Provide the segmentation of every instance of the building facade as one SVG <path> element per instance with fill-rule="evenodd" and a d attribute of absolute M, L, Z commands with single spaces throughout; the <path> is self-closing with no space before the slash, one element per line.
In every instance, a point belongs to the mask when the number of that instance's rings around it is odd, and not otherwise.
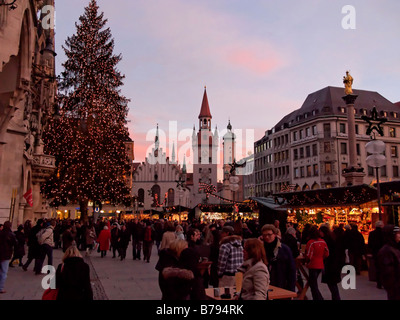
<path fill-rule="evenodd" d="M 255 142 L 254 154 L 255 168 L 255 190 L 256 196 L 264 196 L 270 193 L 277 193 L 289 187 L 296 190 L 304 190 L 345 186 L 346 182 L 342 171 L 349 166 L 349 150 L 347 112 L 346 105 L 342 98 L 344 94 L 343 88 L 327 87 L 309 95 L 303 104 L 301 108 L 284 117 L 281 121 L 270 130 L 266 131 L 265 136 Z M 367 165 L 366 160 L 368 155 L 365 150 L 365 145 L 371 140 L 371 136 L 366 134 L 368 123 L 360 118 L 364 116 L 370 116 L 375 106 L 380 117 L 387 118 L 383 126 L 384 136 L 375 137 L 385 143 L 386 164 L 380 170 L 380 177 L 381 181 L 399 180 L 400 118 L 400 105 L 392 103 L 376 92 L 361 90 L 353 90 L 358 97 L 355 102 L 355 120 L 357 163 L 364 171 L 363 183 L 368 184 L 376 180 L 375 170 Z"/>
<path fill-rule="evenodd" d="M 137 200 L 137 212 L 142 212 L 148 210 L 154 210 L 162 212 L 164 208 L 178 206 L 191 207 L 190 188 L 186 185 L 187 177 L 185 159 L 182 168 L 175 160 L 175 149 L 172 153 L 171 161 L 160 146 L 159 140 L 158 127 L 157 128 L 154 147 L 148 155 L 143 163 L 139 164 L 135 170 L 133 176 L 132 196 Z"/>
<path fill-rule="evenodd" d="M 55 159 L 43 153 L 42 133 L 47 121 L 55 112 L 56 83 L 55 78 L 54 25 L 47 22 L 54 22 L 54 16 L 47 17 L 49 8 L 54 10 L 54 0 L 35 1 L 31 0 L 19 0 L 16 6 L 10 7 L 0 1 L 0 223 L 10 219 L 15 227 L 28 219 L 33 220 L 47 216 L 51 213 L 46 201 L 40 194 L 40 184 L 46 180 L 55 169 Z"/>

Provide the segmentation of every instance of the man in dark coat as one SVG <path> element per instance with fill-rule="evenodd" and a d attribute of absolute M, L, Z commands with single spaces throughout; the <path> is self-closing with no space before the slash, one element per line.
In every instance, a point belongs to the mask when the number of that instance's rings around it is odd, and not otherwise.
<path fill-rule="evenodd" d="M 270 284 L 291 291 L 295 291 L 296 277 L 296 265 L 290 248 L 278 239 L 279 229 L 272 225 L 267 225 L 263 226 L 261 231 L 267 258 L 270 275 Z"/>
<path fill-rule="evenodd" d="M 380 289 L 382 288 L 382 284 L 381 284 L 379 271 L 377 267 L 377 257 L 379 250 L 383 247 L 384 243 L 383 229 L 384 225 L 382 221 L 377 221 L 375 225 L 375 230 L 371 231 L 368 238 L 368 247 L 369 251 L 372 255 L 374 266 L 375 266 L 376 276 L 377 287 Z"/>
<path fill-rule="evenodd" d="M 22 259 L 25 254 L 25 240 L 26 238 L 24 232 L 24 227 L 21 225 L 19 225 L 15 234 L 17 240 L 17 244 L 14 248 L 14 254 L 12 260 L 11 259 L 9 266 L 14 268 L 13 263 L 13 262 L 18 259 L 19 261 L 19 266 L 21 267 L 23 266 Z"/>
<path fill-rule="evenodd" d="M 117 241 L 118 243 L 118 249 L 121 261 L 125 259 L 126 257 L 126 251 L 130 241 L 130 231 L 128 230 L 127 229 L 126 225 L 122 225 L 118 237 Z"/>
<path fill-rule="evenodd" d="M 134 221 L 131 225 L 132 242 L 133 260 L 137 260 L 136 259 L 140 260 L 141 258 L 141 251 L 143 242 L 144 232 L 144 225 L 136 219 L 134 219 Z"/>
<path fill-rule="evenodd" d="M 14 234 L 11 230 L 11 222 L 7 221 L 4 224 L 3 228 L 0 232 L 0 293 L 5 293 L 4 287 L 7 276 L 9 265 L 10 260 L 12 256 L 14 248 L 17 244 L 17 240 Z"/>
<path fill-rule="evenodd" d="M 358 230 L 358 226 L 355 224 L 351 224 L 351 229 L 345 232 L 345 241 L 348 251 L 350 259 L 350 264 L 354 266 L 356 270 L 356 275 L 360 275 L 363 260 L 365 260 L 366 248 L 365 241 L 363 235 Z"/>
<path fill-rule="evenodd" d="M 386 225 L 383 229 L 385 244 L 378 252 L 378 266 L 381 277 L 382 284 L 387 293 L 388 300 L 400 300 L 400 251 L 398 247 L 400 243 L 400 228 L 392 225 Z"/>
<path fill-rule="evenodd" d="M 41 247 L 36 236 L 43 227 L 44 223 L 44 219 L 39 219 L 37 222 L 36 226 L 33 227 L 30 231 L 28 237 L 28 259 L 24 266 L 22 267 L 24 271 L 27 271 L 27 269 L 32 261 L 35 259 L 35 263 L 34 270 L 36 275 L 40 275 L 41 273 Z"/>

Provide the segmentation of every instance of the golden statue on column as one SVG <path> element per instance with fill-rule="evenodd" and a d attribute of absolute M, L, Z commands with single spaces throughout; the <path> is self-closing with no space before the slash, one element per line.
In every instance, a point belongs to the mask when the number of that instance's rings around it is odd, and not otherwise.
<path fill-rule="evenodd" d="M 346 76 L 343 77 L 343 82 L 345 86 L 345 93 L 346 95 L 350 95 L 353 94 L 352 88 L 353 82 L 353 78 L 350 74 L 349 71 L 346 71 Z"/>

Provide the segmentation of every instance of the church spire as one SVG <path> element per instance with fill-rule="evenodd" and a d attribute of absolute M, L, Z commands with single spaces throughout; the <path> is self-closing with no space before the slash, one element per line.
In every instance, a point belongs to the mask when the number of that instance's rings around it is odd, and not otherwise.
<path fill-rule="evenodd" d="M 173 164 L 177 163 L 175 161 L 176 157 L 175 152 L 175 142 L 173 142 L 172 155 L 172 164 Z"/>
<path fill-rule="evenodd" d="M 155 153 L 157 154 L 156 157 L 158 156 L 159 144 L 159 128 L 157 123 L 157 126 L 155 140 Z"/>
<path fill-rule="evenodd" d="M 204 92 L 202 104 L 199 116 L 199 119 L 204 118 L 212 118 L 212 116 L 210 110 L 207 93 L 206 88 L 205 86 Z"/>
<path fill-rule="evenodd" d="M 206 87 L 205 86 L 204 92 L 203 99 L 199 116 L 199 124 L 200 130 L 204 129 L 211 130 L 211 122 L 212 116 L 211 114 L 208 100 Z"/>

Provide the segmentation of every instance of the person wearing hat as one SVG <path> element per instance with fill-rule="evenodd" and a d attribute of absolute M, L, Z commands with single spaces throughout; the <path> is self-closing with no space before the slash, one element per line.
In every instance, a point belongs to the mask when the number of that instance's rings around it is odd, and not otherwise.
<path fill-rule="evenodd" d="M 221 238 L 219 254 L 218 259 L 218 265 L 219 287 L 231 287 L 235 285 L 235 275 L 239 268 L 243 263 L 243 252 L 242 239 L 239 235 L 234 235 L 234 228 L 230 226 L 225 225 L 222 229 L 221 234 Z"/>
<path fill-rule="evenodd" d="M 388 300 L 400 300 L 400 252 L 399 248 L 400 240 L 400 228 L 396 226 L 390 225 L 386 225 L 383 229 L 384 238 L 385 244 L 378 252 L 378 266 L 382 284 L 387 293 Z"/>
<path fill-rule="evenodd" d="M 17 244 L 17 240 L 14 234 L 11 230 L 11 222 L 7 220 L 4 224 L 3 228 L 0 232 L 0 293 L 5 293 L 4 287 L 7 276 L 9 266 L 9 262 L 11 258 L 13 253 L 13 249 Z"/>

